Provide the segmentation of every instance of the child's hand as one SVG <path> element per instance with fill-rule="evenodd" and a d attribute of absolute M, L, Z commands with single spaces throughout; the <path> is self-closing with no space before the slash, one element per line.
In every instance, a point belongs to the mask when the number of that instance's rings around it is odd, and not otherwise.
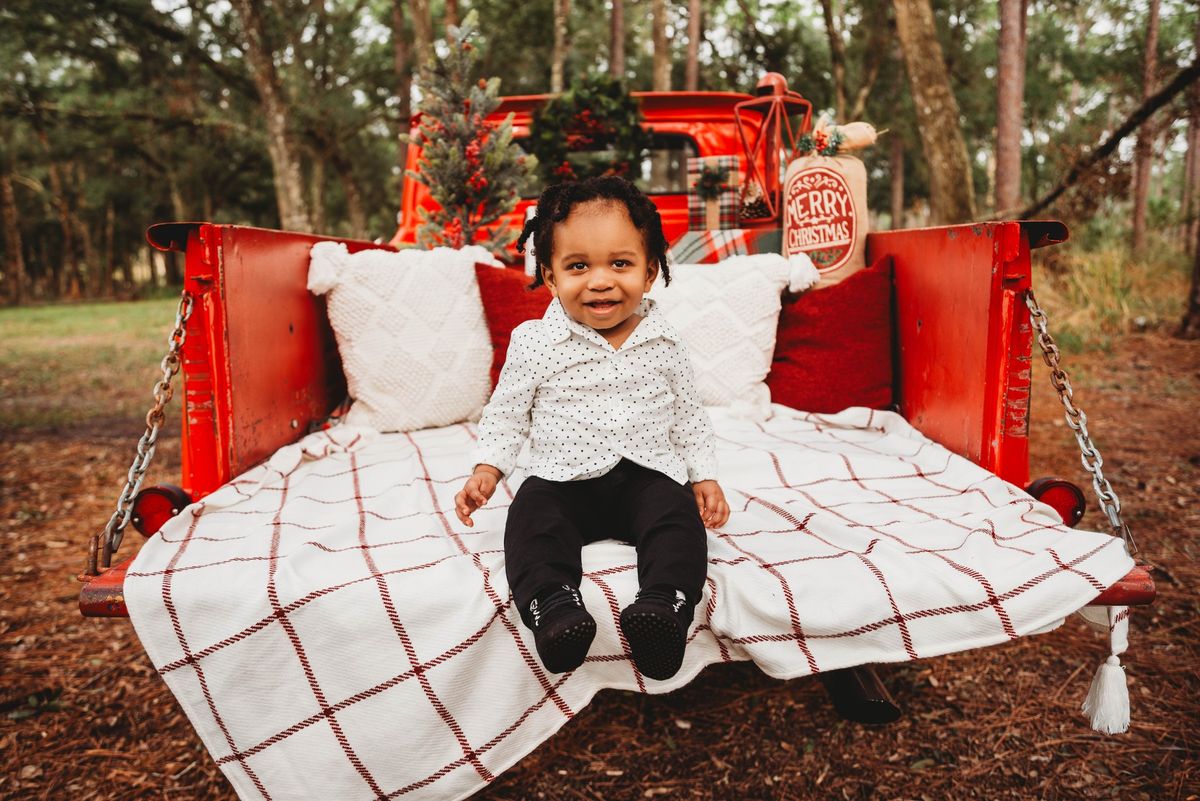
<path fill-rule="evenodd" d="M 467 526 L 473 527 L 473 521 L 470 515 L 476 510 L 482 507 L 490 498 L 494 492 L 498 482 L 502 475 L 498 469 L 489 465 L 481 464 L 476 466 L 474 473 L 468 479 L 463 488 L 455 497 L 455 509 L 458 519 Z"/>
<path fill-rule="evenodd" d="M 730 511 L 721 488 L 715 480 L 704 480 L 693 484 L 693 490 L 701 518 L 707 528 L 718 528 L 728 521 Z"/>

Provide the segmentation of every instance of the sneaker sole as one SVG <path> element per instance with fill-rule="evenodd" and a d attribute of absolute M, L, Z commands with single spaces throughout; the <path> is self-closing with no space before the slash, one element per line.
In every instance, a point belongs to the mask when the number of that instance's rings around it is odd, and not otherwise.
<path fill-rule="evenodd" d="M 576 669 L 584 662 L 596 632 L 595 620 L 587 619 L 578 622 L 566 628 L 547 641 L 540 644 L 537 650 L 542 661 L 547 670 L 553 673 L 565 673 Z"/>
<path fill-rule="evenodd" d="M 646 612 L 628 611 L 620 616 L 621 627 L 630 648 L 635 666 L 646 677 L 658 680 L 665 680 L 675 675 L 681 667 L 686 645 L 685 638 L 674 621 Z"/>

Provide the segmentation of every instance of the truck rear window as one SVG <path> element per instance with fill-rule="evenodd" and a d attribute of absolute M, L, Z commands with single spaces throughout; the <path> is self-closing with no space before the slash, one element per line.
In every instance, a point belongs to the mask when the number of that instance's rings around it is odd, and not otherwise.
<path fill-rule="evenodd" d="M 699 155 L 697 146 L 691 138 L 680 134 L 653 134 L 651 146 L 646 157 L 629 178 L 646 194 L 686 194 L 688 185 L 687 160 Z M 578 151 L 569 155 L 568 160 L 573 164 L 588 164 L 611 159 L 611 151 L 602 149 Z M 520 188 L 520 198 L 537 198 L 542 188 L 541 179 L 536 175 L 531 175 Z M 513 141 L 520 147 L 523 140 L 519 138 Z"/>

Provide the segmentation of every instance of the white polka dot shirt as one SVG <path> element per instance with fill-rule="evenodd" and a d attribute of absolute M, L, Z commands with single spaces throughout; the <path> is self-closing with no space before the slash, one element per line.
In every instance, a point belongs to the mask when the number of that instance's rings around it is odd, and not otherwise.
<path fill-rule="evenodd" d="M 527 437 L 531 440 L 529 474 L 553 481 L 582 480 L 606 474 L 623 458 L 663 473 L 681 484 L 716 478 L 715 440 L 711 422 L 694 386 L 691 363 L 685 347 L 650 299 L 644 299 L 637 312 L 643 318 L 619 349 L 614 349 L 597 331 L 570 318 L 556 298 L 541 319 L 526 321 L 514 329 L 503 370 L 478 426 L 479 437 L 472 464 L 488 464 L 509 475 Z"/>

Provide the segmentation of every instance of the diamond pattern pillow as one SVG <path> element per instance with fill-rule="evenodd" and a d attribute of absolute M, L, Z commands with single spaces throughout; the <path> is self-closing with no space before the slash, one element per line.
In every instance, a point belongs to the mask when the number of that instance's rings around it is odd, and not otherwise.
<path fill-rule="evenodd" d="M 477 419 L 487 398 L 492 351 L 475 274 L 475 262 L 496 263 L 484 248 L 391 251 L 373 248 L 350 254 L 341 242 L 319 242 L 312 247 L 307 287 L 317 295 L 328 294 L 327 307 L 353 404 L 344 421 L 349 425 L 367 426 L 384 432 L 407 431 Z"/>
<path fill-rule="evenodd" d="M 775 253 L 731 257 L 715 264 L 672 264 L 670 286 L 665 286 L 660 277 L 650 294 L 658 303 L 667 321 L 676 329 L 689 350 L 699 394 L 706 405 L 729 407 L 734 414 L 753 420 L 769 419 L 771 396 L 765 381 L 771 367 L 783 289 L 801 293 L 820 278 L 810 259 L 802 253 L 789 259 Z"/>

